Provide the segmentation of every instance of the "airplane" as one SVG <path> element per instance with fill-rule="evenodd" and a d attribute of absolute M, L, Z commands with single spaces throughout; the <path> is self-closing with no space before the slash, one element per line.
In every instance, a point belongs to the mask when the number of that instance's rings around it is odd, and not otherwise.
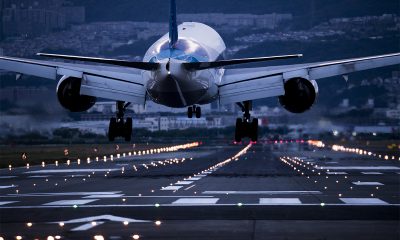
<path fill-rule="evenodd" d="M 187 117 L 201 118 L 201 105 L 217 101 L 221 104 L 237 103 L 243 113 L 243 117 L 236 120 L 235 141 L 239 142 L 246 137 L 254 141 L 258 141 L 258 118 L 251 118 L 252 100 L 277 97 L 283 108 L 292 113 L 303 113 L 312 107 L 318 95 L 318 84 L 315 80 L 340 75 L 347 76 L 348 73 L 392 65 L 400 64 L 400 53 L 396 53 L 358 58 L 301 64 L 246 68 L 225 68 L 242 64 L 293 58 L 300 58 L 302 54 L 224 60 L 222 57 L 226 46 L 220 35 L 212 28 L 204 24 L 195 22 L 184 22 L 178 26 L 176 0 L 170 0 L 169 32 L 156 41 L 148 50 L 144 56 L 143 61 L 137 62 L 113 59 L 41 53 L 36 55 L 51 58 L 101 64 L 101 65 L 34 60 L 9 57 L 0 57 L 0 69 L 18 73 L 56 80 L 58 80 L 56 92 L 60 105 L 72 112 L 82 112 L 91 108 L 96 102 L 97 98 L 115 100 L 117 108 L 116 116 L 110 119 L 108 134 L 109 141 L 113 141 L 118 137 L 122 137 L 131 142 L 132 128 L 132 118 L 124 118 L 125 111 L 130 104 L 144 104 L 149 100 L 173 108 L 187 108 Z"/>

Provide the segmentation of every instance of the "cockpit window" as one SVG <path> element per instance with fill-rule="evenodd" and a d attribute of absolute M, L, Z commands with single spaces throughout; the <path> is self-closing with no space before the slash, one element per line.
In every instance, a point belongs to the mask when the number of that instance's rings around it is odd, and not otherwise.
<path fill-rule="evenodd" d="M 208 61 L 209 57 L 207 51 L 201 46 L 195 42 L 191 40 L 185 39 L 179 39 L 175 45 L 176 46 L 172 49 L 169 48 L 169 42 L 167 41 L 161 44 L 156 50 L 156 57 L 151 58 L 149 62 L 156 62 L 163 59 L 168 58 L 172 58 L 188 62 Z"/>

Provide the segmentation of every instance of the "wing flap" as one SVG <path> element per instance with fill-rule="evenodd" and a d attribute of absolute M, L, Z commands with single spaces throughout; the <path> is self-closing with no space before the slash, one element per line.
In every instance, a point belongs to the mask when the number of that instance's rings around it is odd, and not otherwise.
<path fill-rule="evenodd" d="M 145 104 L 146 88 L 141 84 L 134 83 L 127 81 L 119 79 L 111 79 L 104 77 L 87 74 L 84 74 L 82 80 L 80 93 L 83 95 L 95 96 L 96 97 L 114 100 L 120 101 L 124 101 L 136 104 Z"/>
<path fill-rule="evenodd" d="M 400 53 L 389 54 L 376 56 L 315 63 L 281 66 L 257 68 L 230 69 L 226 70 L 219 86 L 220 99 L 222 104 L 245 101 L 283 95 L 284 93 L 284 82 L 290 78 L 300 77 L 312 80 L 347 74 L 353 72 L 393 65 L 400 64 Z"/>
<path fill-rule="evenodd" d="M 219 89 L 219 99 L 221 104 L 226 104 L 238 102 L 255 99 L 260 99 L 270 97 L 284 95 L 284 87 L 282 75 L 276 75 L 274 76 L 264 77 L 247 80 L 245 81 L 221 85 Z"/>

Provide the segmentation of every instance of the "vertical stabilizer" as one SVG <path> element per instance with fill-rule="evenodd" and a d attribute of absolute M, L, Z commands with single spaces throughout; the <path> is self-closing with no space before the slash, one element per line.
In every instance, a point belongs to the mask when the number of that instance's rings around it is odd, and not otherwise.
<path fill-rule="evenodd" d="M 178 39 L 178 32 L 177 19 L 176 0 L 170 0 L 170 10 L 169 29 L 169 36 L 170 48 L 174 48 L 175 45 Z"/>

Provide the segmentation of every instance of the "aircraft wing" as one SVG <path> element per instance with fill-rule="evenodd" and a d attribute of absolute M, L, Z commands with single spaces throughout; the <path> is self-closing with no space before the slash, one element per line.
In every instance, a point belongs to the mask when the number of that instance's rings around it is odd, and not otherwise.
<path fill-rule="evenodd" d="M 56 80 L 65 75 L 82 79 L 80 94 L 119 101 L 123 101 L 140 104 L 145 104 L 146 91 L 145 84 L 142 79 L 141 70 L 125 67 L 117 67 L 68 63 L 49 61 L 43 61 L 17 58 L 3 57 L 0 56 L 0 69 L 18 73 Z"/>
<path fill-rule="evenodd" d="M 285 81 L 297 77 L 314 80 L 340 75 L 344 75 L 352 72 L 393 65 L 400 64 L 400 53 L 393 54 L 381 55 L 368 57 L 340 60 L 314 63 L 279 66 L 252 68 L 226 69 L 219 86 L 219 99 L 221 104 L 226 104 L 277 96 L 285 95 L 284 85 Z"/>

